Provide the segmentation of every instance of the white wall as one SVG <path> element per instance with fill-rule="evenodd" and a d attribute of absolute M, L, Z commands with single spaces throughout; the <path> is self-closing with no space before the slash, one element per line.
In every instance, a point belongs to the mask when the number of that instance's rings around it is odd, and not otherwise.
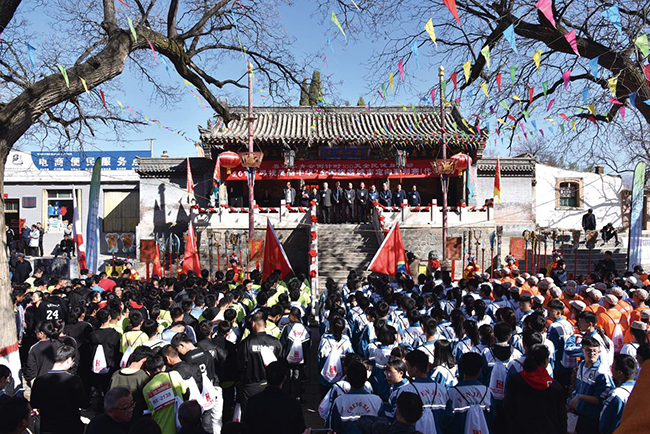
<path fill-rule="evenodd" d="M 583 172 L 566 170 L 541 164 L 536 164 L 536 222 L 538 226 L 543 227 L 566 229 L 577 229 L 581 228 L 582 217 L 590 208 L 594 210 L 598 229 L 610 222 L 616 227 L 622 226 L 620 196 L 622 189 L 622 182 L 620 176 L 602 175 L 590 172 Z M 584 201 L 581 207 L 572 209 L 556 209 L 556 178 L 577 178 L 582 179 L 584 191 Z"/>
<path fill-rule="evenodd" d="M 532 223 L 534 219 L 533 199 L 534 191 L 530 177 L 519 177 L 505 176 L 502 171 L 501 182 L 501 200 L 499 204 L 496 198 L 493 211 L 495 223 L 500 224 L 525 223 Z M 481 207 L 485 200 L 493 197 L 494 185 L 494 176 L 481 176 L 477 178 L 475 189 L 476 203 Z"/>

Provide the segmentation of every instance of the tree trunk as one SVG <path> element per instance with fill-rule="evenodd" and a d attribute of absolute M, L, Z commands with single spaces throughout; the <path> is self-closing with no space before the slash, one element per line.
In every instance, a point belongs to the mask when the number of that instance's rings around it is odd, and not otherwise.
<path fill-rule="evenodd" d="M 17 373 L 20 366 L 20 361 L 18 355 L 18 347 L 16 325 L 14 310 L 11 295 L 11 283 L 9 275 L 7 252 L 5 216 L 5 207 L 4 198 L 0 202 L 0 227 L 3 233 L 0 236 L 0 289 L 0 324 L 3 324 L 0 328 L 0 363 L 4 364 L 10 367 L 12 371 Z M 7 159 L 9 148 L 4 140 L 0 138 L 0 194 L 4 194 L 4 184 L 5 164 Z"/>

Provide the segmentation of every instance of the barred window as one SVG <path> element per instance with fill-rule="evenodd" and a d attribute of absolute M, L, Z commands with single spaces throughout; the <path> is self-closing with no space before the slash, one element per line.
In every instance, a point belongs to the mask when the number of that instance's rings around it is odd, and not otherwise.
<path fill-rule="evenodd" d="M 560 206 L 565 207 L 578 207 L 579 199 L 579 186 L 577 183 L 569 182 L 562 182 L 559 186 L 559 192 Z"/>

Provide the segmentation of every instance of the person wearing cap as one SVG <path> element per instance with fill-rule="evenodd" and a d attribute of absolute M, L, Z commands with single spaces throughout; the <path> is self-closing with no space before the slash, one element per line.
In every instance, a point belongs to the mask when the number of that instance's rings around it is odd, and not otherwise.
<path fill-rule="evenodd" d="M 633 275 L 637 280 L 639 282 L 639 286 L 646 286 L 650 285 L 650 280 L 648 280 L 648 273 L 646 273 L 641 265 L 635 265 L 633 268 Z"/>
<path fill-rule="evenodd" d="M 524 294 L 528 294 L 532 296 L 538 295 L 539 291 L 537 287 L 539 280 L 536 276 L 531 276 L 526 279 L 524 283 L 521 287 L 521 293 Z"/>
<path fill-rule="evenodd" d="M 636 289 L 632 291 L 632 298 L 634 303 L 636 307 L 629 313 L 629 322 L 640 320 L 642 310 L 650 309 L 647 304 L 647 300 L 649 295 L 648 291 L 644 289 Z"/>
<path fill-rule="evenodd" d="M 639 321 L 632 322 L 628 331 L 633 341 L 624 345 L 620 353 L 625 354 L 632 356 L 636 359 L 638 348 L 642 345 L 648 343 L 648 326 L 645 322 Z"/>
<path fill-rule="evenodd" d="M 612 368 L 612 377 L 616 387 L 609 395 L 603 404 L 603 409 L 600 415 L 599 432 L 602 434 L 613 434 L 620 424 L 625 406 L 630 395 L 635 385 L 634 379 L 637 367 L 636 360 L 632 356 L 620 354 L 615 356 Z"/>
<path fill-rule="evenodd" d="M 576 434 L 591 434 L 599 432 L 599 419 L 603 406 L 603 402 L 610 390 L 614 388 L 614 383 L 609 373 L 610 368 L 603 363 L 600 356 L 601 348 L 598 341 L 592 337 L 586 337 L 582 342 L 582 352 L 584 359 L 580 363 L 577 372 L 575 389 L 568 402 L 569 409 L 578 415 Z"/>
<path fill-rule="evenodd" d="M 586 310 L 592 312 L 597 315 L 607 310 L 599 303 L 603 297 L 602 293 L 600 290 L 592 288 L 588 288 L 586 292 L 587 296 L 584 301 L 587 305 Z"/>
<path fill-rule="evenodd" d="M 473 279 L 475 274 L 481 272 L 480 268 L 476 263 L 476 259 L 474 256 L 470 256 L 468 260 L 468 264 L 465 268 L 463 272 L 463 278 L 467 280 L 472 279 Z"/>
<path fill-rule="evenodd" d="M 558 261 L 562 259 L 562 256 L 560 252 L 556 251 L 555 250 L 552 254 L 552 261 L 547 264 L 546 269 L 546 276 L 551 276 L 552 270 L 556 268 L 557 266 Z"/>
<path fill-rule="evenodd" d="M 582 301 L 576 300 L 572 300 L 569 304 L 569 314 L 566 319 L 571 323 L 574 329 L 577 334 L 579 330 L 577 326 L 577 322 L 579 315 L 586 309 L 586 304 Z"/>
<path fill-rule="evenodd" d="M 564 311 L 565 316 L 569 316 L 570 303 L 575 300 L 579 301 L 583 301 L 583 297 L 582 297 L 576 293 L 576 287 L 568 284 L 568 283 L 563 287 L 561 296 L 559 298 L 560 301 L 564 303 L 565 307 L 565 313 Z"/>

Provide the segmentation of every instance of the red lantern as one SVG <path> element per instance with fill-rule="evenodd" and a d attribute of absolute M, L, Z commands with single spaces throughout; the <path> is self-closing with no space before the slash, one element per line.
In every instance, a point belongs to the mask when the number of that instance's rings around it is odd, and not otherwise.
<path fill-rule="evenodd" d="M 317 274 L 318 273 L 314 270 L 311 270 L 309 274 L 310 278 L 316 278 Z"/>
<path fill-rule="evenodd" d="M 318 219 L 317 216 L 313 215 L 311 217 L 311 222 L 313 223 L 317 223 Z"/>
<path fill-rule="evenodd" d="M 239 155 L 237 153 L 230 151 L 226 151 L 219 154 L 218 158 L 220 166 L 226 168 L 229 175 L 231 173 L 231 169 L 235 168 L 239 166 L 241 162 Z"/>
<path fill-rule="evenodd" d="M 309 256 L 312 257 L 312 258 L 317 256 L 317 252 L 313 249 L 310 249 L 308 253 Z"/>
<path fill-rule="evenodd" d="M 456 170 L 460 171 L 461 170 L 465 170 L 469 167 L 471 167 L 472 159 L 469 155 L 460 153 L 452 156 L 449 158 L 456 161 Z"/>
<path fill-rule="evenodd" d="M 317 236 L 317 233 L 315 231 L 311 231 L 310 233 L 311 235 L 311 239 L 312 241 L 316 240 Z"/>

